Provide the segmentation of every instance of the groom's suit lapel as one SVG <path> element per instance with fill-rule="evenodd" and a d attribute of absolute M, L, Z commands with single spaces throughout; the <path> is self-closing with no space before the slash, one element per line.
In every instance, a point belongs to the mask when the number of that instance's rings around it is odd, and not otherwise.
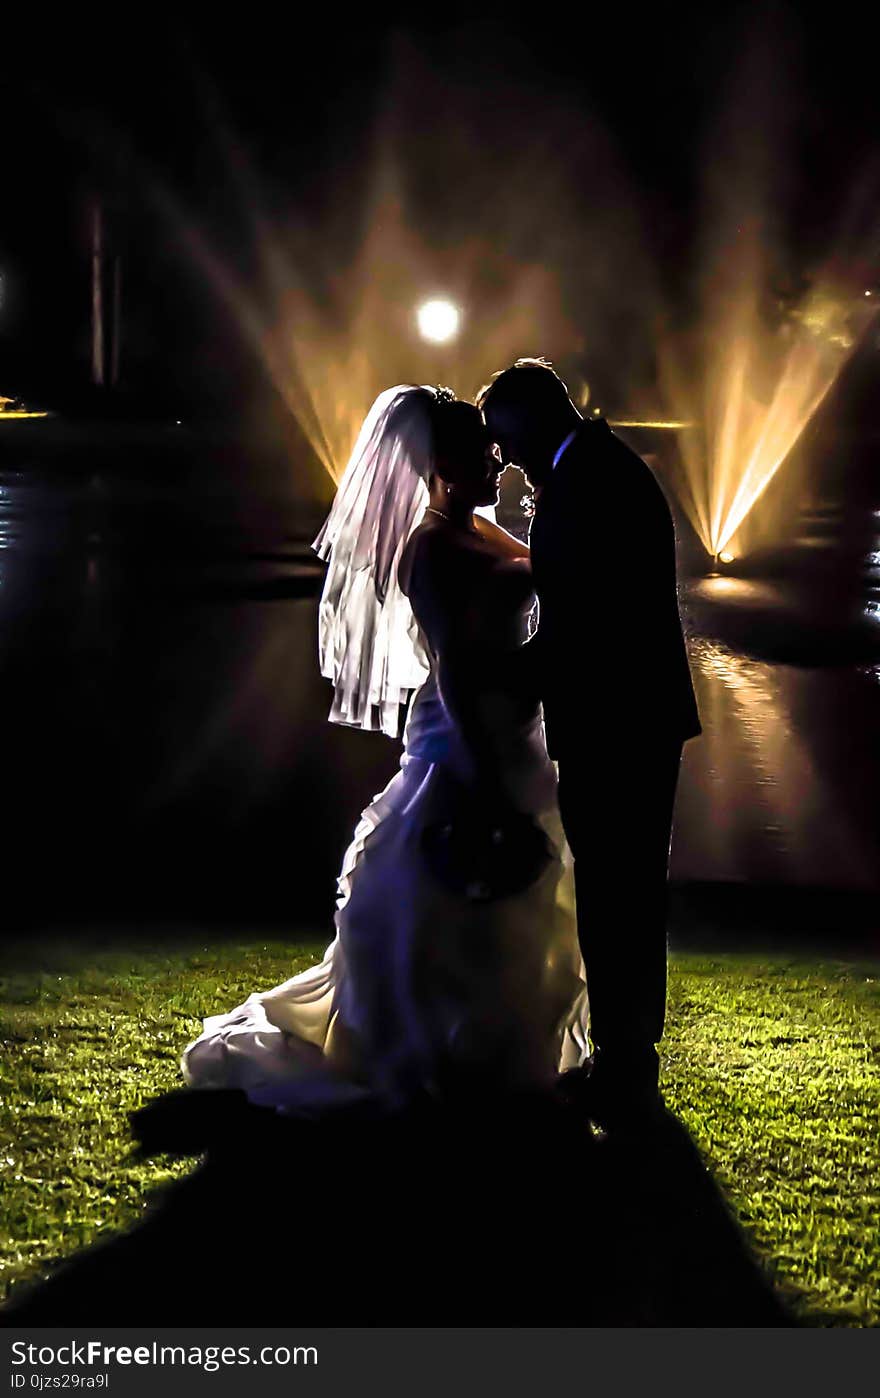
<path fill-rule="evenodd" d="M 545 529 L 558 509 L 564 509 L 566 496 L 570 496 L 575 485 L 573 474 L 582 468 L 583 463 L 579 460 L 589 448 L 589 434 L 594 425 L 586 419 L 578 430 L 577 435 L 566 450 L 537 499 L 533 521 L 532 532 L 540 540 Z"/>

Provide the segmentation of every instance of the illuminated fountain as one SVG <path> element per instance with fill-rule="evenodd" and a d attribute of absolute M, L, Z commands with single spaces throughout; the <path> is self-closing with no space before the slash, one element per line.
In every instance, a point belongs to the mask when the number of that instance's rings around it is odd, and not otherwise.
<path fill-rule="evenodd" d="M 247 223 L 257 272 L 220 255 L 178 206 L 176 225 L 228 304 L 322 468 L 316 491 L 324 497 L 342 472 L 363 416 L 379 391 L 396 382 L 445 383 L 469 398 L 494 371 L 524 354 L 547 354 L 568 377 L 580 408 L 595 412 L 579 376 L 598 362 L 642 412 L 613 425 L 676 430 L 677 458 L 662 467 L 710 561 L 728 562 L 751 548 L 779 505 L 754 511 L 855 351 L 880 302 L 870 291 L 876 200 L 865 190 L 861 210 L 846 209 L 825 263 L 813 267 L 807 285 L 783 298 L 772 290 L 789 264 L 774 225 L 784 184 L 768 159 L 779 73 L 767 72 L 762 101 L 753 77 L 725 104 L 722 131 L 713 137 L 704 162 L 708 201 L 701 220 L 703 241 L 691 258 L 702 274 L 699 304 L 686 331 L 657 329 L 669 304 L 635 214 L 639 204 L 597 123 L 564 106 L 543 114 L 531 148 L 516 141 L 504 166 L 492 162 L 484 92 L 455 92 L 452 111 L 442 83 L 408 56 L 389 87 L 388 108 L 375 133 L 373 175 L 366 192 L 341 178 L 323 215 L 308 227 L 266 215 L 261 188 L 237 141 L 213 111 L 211 122 Z M 474 210 L 451 234 L 441 198 L 418 211 L 412 176 L 431 171 L 431 189 L 468 190 Z M 594 172 L 589 202 L 571 195 L 579 163 Z M 658 395 L 632 347 L 656 349 Z M 418 135 L 425 110 L 445 139 L 422 149 Z M 569 163 L 546 161 L 550 146 L 568 152 Z M 757 130 L 743 128 L 754 102 Z M 619 337 L 620 323 L 636 327 L 636 335 Z"/>
<path fill-rule="evenodd" d="M 338 481 L 365 412 L 378 392 L 393 382 L 447 383 L 466 398 L 496 369 L 526 352 L 549 352 L 557 362 L 578 355 L 582 338 L 564 314 L 559 283 L 551 268 L 538 261 L 525 267 L 479 236 L 450 250 L 434 250 L 411 227 L 390 166 L 378 180 L 361 248 L 348 266 L 315 266 L 313 250 L 299 254 L 259 221 L 260 285 L 244 284 L 201 243 L 198 254 L 233 310 L 330 479 Z M 661 336 L 658 355 L 667 418 L 657 426 L 676 426 L 681 450 L 670 481 L 710 559 L 730 562 L 749 545 L 748 518 L 833 386 L 877 311 L 880 299 L 864 293 L 864 271 L 846 272 L 840 262 L 828 262 L 801 296 L 771 318 L 766 311 L 768 272 L 758 224 L 740 228 L 706 284 L 701 330 L 686 337 Z"/>
<path fill-rule="evenodd" d="M 671 336 L 663 338 L 659 347 L 661 375 L 668 404 L 674 413 L 693 422 L 680 433 L 680 456 L 673 473 L 677 495 L 708 555 L 715 562 L 730 563 L 750 546 L 754 531 L 750 514 L 780 470 L 841 373 L 876 313 L 877 301 L 865 287 L 859 259 L 830 261 L 813 276 L 809 288 L 785 307 L 777 302 L 770 308 L 768 258 L 757 222 L 741 225 L 720 252 L 715 270 L 705 287 L 702 328 L 685 344 Z"/>
<path fill-rule="evenodd" d="M 200 264 L 225 299 L 330 479 L 338 482 L 366 412 L 379 392 L 395 383 L 447 384 L 463 397 L 470 399 L 491 374 L 533 346 L 550 347 L 556 356 L 579 353 L 582 339 L 563 311 L 559 283 L 552 270 L 538 260 L 528 266 L 504 253 L 495 242 L 476 236 L 451 248 L 435 248 L 415 232 L 407 216 L 392 164 L 386 161 L 377 175 L 369 209 L 345 209 L 347 221 L 366 227 L 361 245 L 347 264 L 322 260 L 319 247 L 330 243 L 303 234 L 282 237 L 258 213 L 258 192 L 251 186 L 246 190 L 261 270 L 258 284 L 238 278 L 179 210 L 170 210 Z"/>

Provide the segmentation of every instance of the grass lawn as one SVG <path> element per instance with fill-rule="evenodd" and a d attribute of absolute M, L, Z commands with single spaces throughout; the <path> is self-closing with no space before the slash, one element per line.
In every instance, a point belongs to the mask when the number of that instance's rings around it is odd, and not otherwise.
<path fill-rule="evenodd" d="M 880 1317 L 880 968 L 802 958 L 679 954 L 672 959 L 664 1073 L 667 1103 L 685 1123 L 772 1273 L 802 1319 L 812 1324 L 877 1325 Z M 147 1190 L 192 1167 L 167 1160 L 133 1161 L 126 1113 L 180 1082 L 178 1062 L 183 1045 L 198 1031 L 200 1016 L 232 1007 L 255 988 L 267 988 L 314 961 L 324 942 L 191 942 L 108 949 L 53 944 L 27 947 L 5 955 L 6 973 L 0 980 L 0 1086 L 0 1294 L 104 1234 L 130 1225 L 143 1212 Z"/>

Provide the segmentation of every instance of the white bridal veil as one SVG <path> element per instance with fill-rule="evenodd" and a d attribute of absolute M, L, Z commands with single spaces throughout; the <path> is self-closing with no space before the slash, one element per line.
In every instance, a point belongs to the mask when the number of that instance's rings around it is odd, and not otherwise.
<path fill-rule="evenodd" d="M 397 569 L 405 544 L 422 517 L 429 498 L 427 483 L 432 467 L 433 449 L 429 405 L 437 392 L 432 388 L 400 384 L 378 395 L 364 422 L 329 514 L 312 547 L 329 564 L 319 609 L 319 654 L 321 674 L 332 682 L 335 691 L 329 721 L 399 736 L 401 707 L 428 676 L 429 666 L 408 600 L 398 586 Z"/>

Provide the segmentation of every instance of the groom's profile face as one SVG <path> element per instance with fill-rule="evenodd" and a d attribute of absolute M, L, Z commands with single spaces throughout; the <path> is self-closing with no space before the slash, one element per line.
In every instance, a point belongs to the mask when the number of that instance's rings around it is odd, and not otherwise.
<path fill-rule="evenodd" d="M 517 435 L 514 423 L 509 420 L 509 415 L 500 413 L 489 408 L 484 414 L 488 436 L 495 446 L 498 456 L 505 466 L 511 465 L 522 468 L 522 464 L 518 458 Z"/>
<path fill-rule="evenodd" d="M 546 451 L 544 442 L 528 432 L 522 424 L 490 411 L 486 418 L 489 435 L 495 443 L 505 466 L 513 466 L 522 471 L 531 486 L 540 486 L 546 474 L 544 467 Z"/>
<path fill-rule="evenodd" d="M 503 432 L 490 433 L 493 439 L 495 452 L 499 460 L 506 466 L 520 467 L 520 463 L 516 458 L 516 453 L 514 445 L 510 437 Z"/>

